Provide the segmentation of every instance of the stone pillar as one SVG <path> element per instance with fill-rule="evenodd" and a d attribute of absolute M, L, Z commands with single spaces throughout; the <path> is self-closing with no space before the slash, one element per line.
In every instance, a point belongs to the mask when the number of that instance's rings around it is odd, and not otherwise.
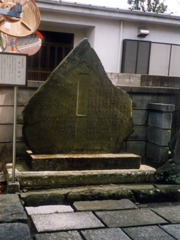
<path fill-rule="evenodd" d="M 168 143 L 170 140 L 171 136 L 172 114 L 175 109 L 175 105 L 173 104 L 154 103 L 150 103 L 148 106 L 148 112 L 149 110 L 148 119 L 147 142 L 146 154 L 146 158 L 153 161 L 160 163 L 165 163 L 168 159 L 168 154 L 169 150 Z"/>

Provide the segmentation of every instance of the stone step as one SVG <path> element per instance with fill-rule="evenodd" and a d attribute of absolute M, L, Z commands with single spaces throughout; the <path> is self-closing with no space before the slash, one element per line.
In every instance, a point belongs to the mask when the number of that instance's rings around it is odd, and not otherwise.
<path fill-rule="evenodd" d="M 113 183 L 111 184 L 134 183 L 147 183 L 154 182 L 154 177 L 155 169 L 151 167 L 145 165 L 141 165 L 139 169 L 130 169 L 126 170 L 122 169 L 102 170 L 94 170 L 72 171 L 33 171 L 29 169 L 25 163 L 16 164 L 16 179 L 20 184 L 20 189 L 30 189 L 53 188 L 57 188 L 77 186 L 81 186 L 103 184 L 108 184 Z M 11 182 L 12 176 L 12 164 L 6 164 L 6 178 L 8 182 Z"/>
<path fill-rule="evenodd" d="M 77 187 L 61 188 L 51 189 L 31 190 L 23 189 L 20 196 L 26 206 L 54 205 L 58 205 L 71 204 L 75 202 L 84 201 L 87 203 L 87 201 L 100 200 L 107 200 L 114 199 L 112 200 L 129 199 L 135 203 L 140 202 L 138 203 L 160 202 L 175 201 L 179 201 L 180 197 L 180 185 L 146 184 L 109 184 L 107 185 L 103 185 L 85 186 Z M 77 206 L 75 203 L 75 209 Z"/>
<path fill-rule="evenodd" d="M 39 154 L 32 154 L 32 152 L 28 150 L 27 153 L 28 157 L 28 161 L 27 162 L 33 171 L 62 171 L 85 170 L 94 170 L 117 169 L 139 169 L 140 167 L 141 157 L 137 155 L 128 153 L 108 154 L 50 154 L 43 155 Z"/>

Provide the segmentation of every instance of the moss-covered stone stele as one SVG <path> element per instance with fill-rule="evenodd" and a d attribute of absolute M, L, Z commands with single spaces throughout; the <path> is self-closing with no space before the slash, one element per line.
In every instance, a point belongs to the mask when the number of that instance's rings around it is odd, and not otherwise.
<path fill-rule="evenodd" d="M 52 73 L 44 84 L 38 90 L 30 100 L 23 112 L 24 121 L 23 132 L 26 143 L 33 153 L 40 154 L 75 153 L 119 153 L 123 140 L 132 133 L 133 126 L 132 119 L 132 104 L 128 94 L 120 89 L 114 86 L 108 78 L 102 65 L 97 55 L 90 45 L 86 38 L 80 42 L 80 43 L 59 65 Z"/>

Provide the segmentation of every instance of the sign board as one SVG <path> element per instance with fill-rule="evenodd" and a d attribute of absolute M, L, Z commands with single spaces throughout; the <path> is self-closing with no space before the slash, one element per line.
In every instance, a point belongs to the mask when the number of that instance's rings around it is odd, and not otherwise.
<path fill-rule="evenodd" d="M 12 53 L 0 53 L 0 85 L 15 86 L 25 86 L 27 82 L 27 55 L 18 54 Z"/>

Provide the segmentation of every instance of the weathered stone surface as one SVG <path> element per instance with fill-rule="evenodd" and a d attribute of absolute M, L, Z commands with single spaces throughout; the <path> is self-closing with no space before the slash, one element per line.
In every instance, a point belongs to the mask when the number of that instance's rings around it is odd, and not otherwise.
<path fill-rule="evenodd" d="M 23 208 L 19 199 L 18 195 L 14 194 L 6 194 L 4 195 L 0 195 L 0 204 L 1 202 L 0 209 L 0 215 L 1 215 L 0 219 L 0 223 L 4 223 L 19 222 L 27 222 L 27 216 Z"/>
<path fill-rule="evenodd" d="M 26 211 L 27 211 L 28 215 L 45 214 L 59 213 L 62 212 L 73 212 L 73 210 L 70 206 L 64 205 L 49 205 L 47 206 L 30 207 L 25 207 Z"/>
<path fill-rule="evenodd" d="M 137 154 L 141 156 L 142 157 L 146 156 L 145 155 L 146 145 L 146 141 L 127 141 L 127 152 L 134 152 L 132 153 Z"/>
<path fill-rule="evenodd" d="M 155 224 L 168 223 L 164 219 L 160 217 L 148 209 L 138 209 L 134 210 L 128 210 L 112 211 L 108 211 L 96 212 L 96 213 L 101 220 L 109 227 L 125 227 L 132 226 L 151 225 Z"/>
<path fill-rule="evenodd" d="M 30 233 L 30 231 L 28 225 L 23 223 L 2 223 L 4 224 L 0 224 L 0 239 L 5 240 L 32 240 Z"/>
<path fill-rule="evenodd" d="M 133 110 L 132 117 L 133 115 L 133 122 L 135 126 L 144 126 L 142 125 L 146 126 L 147 122 L 148 115 L 148 111 L 146 110 L 141 110 L 135 109 L 137 110 Z"/>
<path fill-rule="evenodd" d="M 169 183 L 180 184 L 180 164 L 174 164 L 170 161 L 169 161 L 157 169 L 154 176 L 157 181 L 158 182 L 165 183 Z"/>
<path fill-rule="evenodd" d="M 65 230 L 78 229 L 82 229 L 95 228 L 104 227 L 104 225 L 96 218 L 92 212 L 74 212 L 72 213 L 63 213 L 51 214 L 33 215 L 31 216 L 34 224 L 38 232 L 45 232 L 52 231 Z"/>
<path fill-rule="evenodd" d="M 172 223 L 180 223 L 180 205 L 176 206 L 162 207 L 156 208 L 152 208 L 152 210 L 158 214 Z"/>
<path fill-rule="evenodd" d="M 60 192 L 50 192 L 40 191 L 40 192 L 24 193 L 20 194 L 23 195 L 24 201 L 27 207 L 28 206 L 36 206 L 43 205 L 64 204 L 65 202 L 65 195 Z"/>
<path fill-rule="evenodd" d="M 153 160 L 154 161 L 160 163 L 165 163 L 168 159 L 169 147 L 165 146 L 159 146 L 159 145 L 148 142 L 147 141 L 146 152 L 146 157 Z"/>
<path fill-rule="evenodd" d="M 56 171 L 52 172 L 52 171 L 23 172 L 17 174 L 17 180 L 20 182 L 21 188 L 37 189 L 38 188 L 50 188 L 65 187 L 80 186 L 98 184 L 106 184 L 113 183 L 117 184 L 124 183 L 149 183 L 154 181 L 154 175 L 155 169 L 141 164 L 141 169 L 118 170 L 99 170 L 67 171 Z"/>
<path fill-rule="evenodd" d="M 66 240 L 82 240 L 82 239 L 78 232 L 76 231 L 70 231 L 66 232 L 62 232 L 52 233 L 39 234 L 35 234 L 35 239 L 38 240 L 61 240 L 59 239 Z"/>
<path fill-rule="evenodd" d="M 166 225 L 160 227 L 163 229 L 177 239 L 180 239 L 180 224 L 172 224 L 170 225 Z"/>
<path fill-rule="evenodd" d="M 174 240 L 174 238 L 172 237 L 160 228 L 157 226 L 146 226 L 144 227 L 140 227 L 126 228 L 122 229 L 133 239 L 144 240 L 144 239 L 149 240 L 155 239 L 160 240 L 158 239 L 169 240 Z"/>
<path fill-rule="evenodd" d="M 99 186 L 90 186 L 78 187 L 70 188 L 54 189 L 40 190 L 32 191 L 24 193 L 21 193 L 21 197 L 25 203 L 26 206 L 35 206 L 40 205 L 39 202 L 41 202 L 41 205 L 48 205 L 49 203 L 49 199 L 53 199 L 53 196 L 56 196 L 56 200 L 62 201 L 62 197 L 64 199 L 64 203 L 65 203 L 66 200 L 68 203 L 72 203 L 76 201 L 89 200 L 95 200 L 116 199 L 122 199 L 126 198 L 131 199 L 134 203 L 135 201 L 132 191 L 130 189 L 134 187 L 133 186 L 129 186 L 130 190 L 124 185 L 103 185 Z M 63 203 L 59 203 L 59 204 L 63 204 Z"/>
<path fill-rule="evenodd" d="M 74 206 L 76 210 L 81 211 L 86 211 L 103 210 L 109 210 L 132 209 L 137 208 L 135 204 L 128 199 L 123 199 L 119 200 L 111 200 L 93 201 L 84 201 L 74 202 L 73 205 Z"/>
<path fill-rule="evenodd" d="M 151 103 L 148 105 L 148 109 L 156 111 L 167 112 L 173 112 L 175 109 L 175 105 L 173 104 L 157 103 Z"/>
<path fill-rule="evenodd" d="M 89 230 L 81 231 L 81 232 L 85 238 L 87 240 L 103 240 L 101 239 L 106 240 L 119 240 L 121 239 L 126 240 L 130 240 L 130 238 L 120 229 L 116 228 L 112 228 L 110 229 L 105 229 Z"/>
<path fill-rule="evenodd" d="M 151 126 L 160 128 L 165 129 L 171 129 L 172 121 L 172 113 L 166 112 L 160 112 L 151 110 L 149 111 L 148 120 L 148 125 Z"/>
<path fill-rule="evenodd" d="M 112 169 L 139 169 L 140 167 L 140 163 L 141 157 L 137 155 L 133 154 L 123 153 L 119 153 L 117 154 L 55 154 L 51 155 L 49 154 L 45 155 L 37 154 L 39 155 L 30 154 L 29 157 L 29 163 L 33 171 L 56 171 L 89 170 Z"/>
<path fill-rule="evenodd" d="M 119 152 L 123 140 L 132 133 L 133 126 L 132 121 L 131 100 L 127 93 L 116 87 L 112 83 L 108 78 L 100 61 L 96 53 L 90 46 L 85 38 L 60 64 L 49 77 L 45 83 L 35 94 L 31 99 L 23 112 L 24 122 L 23 131 L 26 143 L 34 153 L 48 154 L 65 153 L 115 153 Z"/>
<path fill-rule="evenodd" d="M 144 75 L 142 75 L 141 78 L 141 86 L 152 86 L 167 87 L 180 88 L 180 78 L 178 77 L 161 76 Z"/>
<path fill-rule="evenodd" d="M 154 127 L 150 127 L 150 125 L 147 132 L 147 141 L 161 146 L 168 146 L 168 142 L 170 141 L 171 131 L 167 129 L 163 129 Z"/>
<path fill-rule="evenodd" d="M 7 193 L 19 193 L 20 191 L 20 185 L 18 181 L 13 182 L 15 183 L 9 182 L 8 181 L 7 188 Z"/>

